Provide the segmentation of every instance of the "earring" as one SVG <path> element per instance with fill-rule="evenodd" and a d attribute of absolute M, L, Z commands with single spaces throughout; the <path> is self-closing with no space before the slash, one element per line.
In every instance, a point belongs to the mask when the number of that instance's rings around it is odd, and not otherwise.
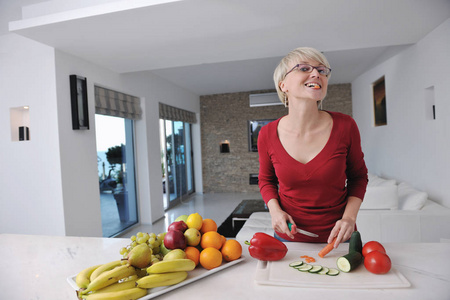
<path fill-rule="evenodd" d="M 286 96 L 286 94 L 284 94 L 284 105 L 287 109 L 288 105 L 288 100 Z"/>

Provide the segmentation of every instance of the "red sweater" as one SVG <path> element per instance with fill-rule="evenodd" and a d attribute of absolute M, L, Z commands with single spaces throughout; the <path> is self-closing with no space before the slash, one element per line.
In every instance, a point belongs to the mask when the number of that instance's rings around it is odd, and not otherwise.
<path fill-rule="evenodd" d="M 283 147 L 278 137 L 277 130 L 279 119 L 268 124 L 261 129 L 258 139 L 258 147 L 260 168 L 259 173 L 259 186 L 262 197 L 266 203 L 271 199 L 275 198 L 279 201 L 281 208 L 293 218 L 299 228 L 318 234 L 318 239 L 299 234 L 294 235 L 294 241 L 311 242 L 326 242 L 329 235 L 336 222 L 343 216 L 348 196 L 355 196 L 363 200 L 368 180 L 367 171 L 361 146 L 359 131 L 355 122 L 350 116 L 341 113 L 329 112 L 333 119 L 333 125 L 330 137 L 325 146 L 318 155 L 306 164 L 300 163 L 289 155 Z M 288 236 L 277 232 L 280 237 L 291 240 Z"/>

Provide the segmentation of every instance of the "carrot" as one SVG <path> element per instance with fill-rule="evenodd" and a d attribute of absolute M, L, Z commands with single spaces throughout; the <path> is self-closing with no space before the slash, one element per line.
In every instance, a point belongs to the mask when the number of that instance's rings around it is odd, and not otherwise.
<path fill-rule="evenodd" d="M 334 244 L 336 240 L 337 237 L 334 237 L 333 241 L 325 246 L 322 250 L 318 253 L 319 257 L 323 258 L 326 255 L 333 250 L 334 246 Z"/>

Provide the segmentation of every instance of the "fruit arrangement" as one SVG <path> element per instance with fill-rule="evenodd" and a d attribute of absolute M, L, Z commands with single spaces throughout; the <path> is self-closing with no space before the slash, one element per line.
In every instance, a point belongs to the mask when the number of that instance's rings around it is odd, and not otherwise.
<path fill-rule="evenodd" d="M 217 225 L 213 219 L 204 219 L 197 212 L 190 215 L 182 215 L 169 225 L 167 232 L 157 234 L 139 232 L 131 237 L 131 244 L 121 248 L 119 252 L 122 258 L 111 262 L 86 268 L 77 274 L 75 281 L 78 287 L 77 293 L 78 299 L 137 299 L 147 295 L 149 289 L 157 287 L 173 285 L 184 281 L 188 276 L 188 272 L 200 267 L 209 270 L 222 266 L 223 261 L 232 261 L 241 257 L 243 247 L 237 240 L 228 240 L 217 232 Z"/>

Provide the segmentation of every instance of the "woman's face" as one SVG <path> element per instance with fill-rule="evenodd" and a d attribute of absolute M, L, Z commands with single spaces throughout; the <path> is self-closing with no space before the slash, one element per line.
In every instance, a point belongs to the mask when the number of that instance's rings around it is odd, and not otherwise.
<path fill-rule="evenodd" d="M 328 68 L 313 60 L 301 60 L 297 64 L 293 63 L 284 79 L 280 84 L 281 90 L 286 93 L 289 100 L 296 98 L 309 99 L 316 101 L 322 100 L 326 96 L 328 84 L 328 78 L 325 74 L 328 72 Z"/>

